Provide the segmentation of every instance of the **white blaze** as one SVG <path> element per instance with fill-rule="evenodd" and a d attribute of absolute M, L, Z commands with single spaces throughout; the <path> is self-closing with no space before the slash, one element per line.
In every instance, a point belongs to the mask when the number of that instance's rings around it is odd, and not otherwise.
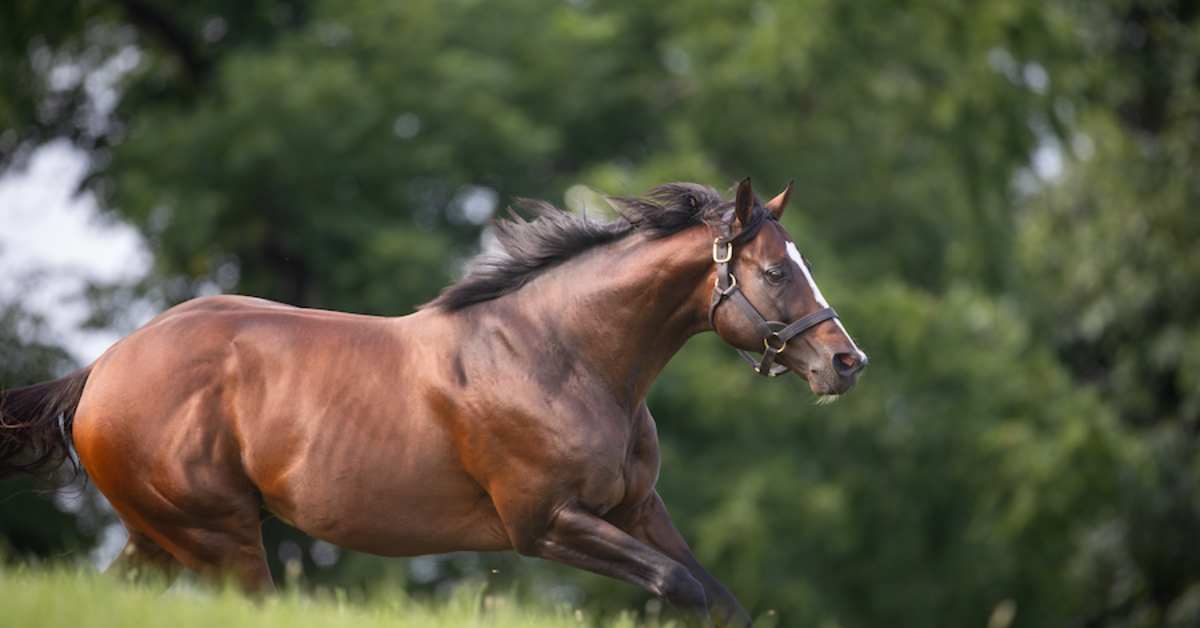
<path fill-rule="evenodd" d="M 786 247 L 789 257 L 797 264 L 806 280 L 814 296 L 817 303 L 822 307 L 829 307 L 828 303 L 821 292 L 796 246 L 794 242 L 788 241 Z"/>
<path fill-rule="evenodd" d="M 815 281 L 808 267 L 794 242 L 788 241 L 786 247 L 789 256 L 799 267 L 811 290 L 817 303 L 822 307 L 829 307 L 829 305 Z M 833 322 L 857 350 L 857 347 L 853 340 L 843 326 L 840 319 L 834 318 Z"/>

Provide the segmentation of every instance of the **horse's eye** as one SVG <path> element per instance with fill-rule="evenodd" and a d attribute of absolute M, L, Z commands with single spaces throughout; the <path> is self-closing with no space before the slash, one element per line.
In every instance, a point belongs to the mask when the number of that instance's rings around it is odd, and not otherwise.
<path fill-rule="evenodd" d="M 778 268 L 769 268 L 764 273 L 766 279 L 772 283 L 778 283 L 782 281 L 786 278 L 786 275 L 782 269 Z"/>

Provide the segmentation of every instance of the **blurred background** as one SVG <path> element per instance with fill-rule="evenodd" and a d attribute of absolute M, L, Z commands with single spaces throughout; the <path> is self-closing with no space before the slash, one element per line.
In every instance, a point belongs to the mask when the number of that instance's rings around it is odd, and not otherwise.
<path fill-rule="evenodd" d="M 761 381 L 712 335 L 696 339 L 676 358 L 651 393 L 665 451 L 660 491 L 699 556 L 753 612 L 799 626 L 1124 626 L 1200 626 L 1200 3 L 1184 0 L 773 1 L 293 0 L 8 0 L 0 6 L 0 388 L 40 381 L 85 364 L 157 311 L 193 296 L 235 291 L 313 307 L 402 316 L 462 274 L 463 262 L 479 251 L 493 215 L 515 196 L 541 197 L 576 211 L 601 209 L 597 194 L 637 195 L 658 182 L 694 179 L 724 189 L 748 175 L 763 196 L 798 182 L 785 222 L 872 365 L 854 392 L 832 406 L 815 406 L 801 381 Z M 546 602 L 657 613 L 658 605 L 629 586 L 512 555 L 464 554 L 395 561 L 344 552 L 270 521 L 266 542 L 279 580 L 295 587 L 393 588 L 436 597 L 464 578 L 483 578 Z M 102 501 L 87 487 L 46 496 L 21 479 L 0 484 L 0 544 L 8 562 L 61 561 L 106 564 L 124 538 Z"/>

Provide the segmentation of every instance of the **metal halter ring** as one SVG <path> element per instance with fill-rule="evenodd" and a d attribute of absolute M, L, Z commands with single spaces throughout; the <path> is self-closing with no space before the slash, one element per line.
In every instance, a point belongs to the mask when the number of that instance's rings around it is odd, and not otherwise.
<path fill-rule="evenodd" d="M 729 296 L 737 287 L 737 280 L 735 275 L 729 273 L 730 285 L 723 289 L 720 286 L 720 277 L 716 276 L 714 283 L 714 290 L 723 297 Z"/>
<path fill-rule="evenodd" d="M 773 332 L 769 335 L 763 338 L 763 343 L 766 350 L 775 353 L 781 353 L 786 349 L 787 341 L 780 337 L 777 332 Z M 776 340 L 781 344 L 777 347 L 773 347 L 771 343 L 772 338 Z"/>
<path fill-rule="evenodd" d="M 726 249 L 722 258 L 720 251 L 721 238 L 714 238 L 713 247 L 713 261 L 719 264 L 728 263 L 732 258 L 733 251 L 732 242 L 725 242 Z"/>

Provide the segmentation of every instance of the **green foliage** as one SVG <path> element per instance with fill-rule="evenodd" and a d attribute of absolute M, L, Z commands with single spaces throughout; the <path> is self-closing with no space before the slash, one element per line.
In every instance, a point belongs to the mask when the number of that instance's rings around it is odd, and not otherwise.
<path fill-rule="evenodd" d="M 476 249 L 490 211 L 517 195 L 561 200 L 575 211 L 600 211 L 593 193 L 636 194 L 663 180 L 693 179 L 720 186 L 750 174 L 762 192 L 795 178 L 798 190 L 784 222 L 816 266 L 823 288 L 873 361 L 858 389 L 832 406 L 813 406 L 799 383 L 756 379 L 713 337 L 698 338 L 674 361 L 651 395 L 665 450 L 660 490 L 700 557 L 755 613 L 791 625 L 1187 626 L 1200 614 L 1200 386 L 1200 183 L 1200 9 L 1186 0 L 903 2 L 560 2 L 455 0 L 396 2 L 215 1 L 183 4 L 83 2 L 57 13 L 53 3 L 17 1 L 0 10 L 0 78 L 12 85 L 0 98 L 0 162 L 8 164 L 42 140 L 65 135 L 93 153 L 91 186 L 111 214 L 136 226 L 153 246 L 156 268 L 138 287 L 95 287 L 107 311 L 140 290 L 169 304 L 215 287 L 301 304 L 400 315 L 437 293 Z M 460 555 L 427 568 L 351 554 L 325 569 L 303 552 L 309 586 L 399 581 L 421 593 L 497 567 L 505 580 L 552 597 L 566 583 L 586 593 L 589 612 L 641 606 L 646 596 L 624 585 L 513 557 Z M 80 81 L 48 78 L 57 64 L 76 63 L 85 75 L 132 46 L 139 62 L 116 82 L 122 98 L 105 124 L 94 124 Z M 272 525 L 271 556 L 285 539 L 306 551 L 310 541 Z M 38 355 L 22 342 L 10 345 L 22 361 Z"/>
<path fill-rule="evenodd" d="M 86 549 L 94 543 L 98 518 L 94 503 L 75 488 L 68 495 L 74 499 L 53 500 L 47 483 L 40 484 L 29 478 L 0 479 L 0 560 L 61 558 Z M 74 364 L 63 349 L 42 340 L 44 321 L 13 304 L 0 303 L 0 391 L 53 378 L 68 371 Z"/>
<path fill-rule="evenodd" d="M 1138 436 L 1130 442 L 1136 462 L 1123 470 L 1110 521 L 1091 537 L 1084 558 L 1091 595 L 1107 601 L 1092 604 L 1098 620 L 1145 626 L 1179 617 L 1200 617 L 1200 555 L 1194 540 L 1200 525 L 1200 360 L 1196 351 L 1200 346 L 1200 214 L 1200 190 L 1194 174 L 1200 161 L 1200 64 L 1200 24 L 1178 20 L 1158 7 L 1130 7 L 1126 37 L 1098 28 L 1095 46 L 1113 50 L 1118 73 L 1096 100 L 1083 107 L 1070 139 L 1076 159 L 1062 182 L 1030 197 L 1021 217 L 1019 253 L 1031 272 L 1026 298 L 1040 306 L 1030 314 L 1082 385 L 1096 393 Z"/>

